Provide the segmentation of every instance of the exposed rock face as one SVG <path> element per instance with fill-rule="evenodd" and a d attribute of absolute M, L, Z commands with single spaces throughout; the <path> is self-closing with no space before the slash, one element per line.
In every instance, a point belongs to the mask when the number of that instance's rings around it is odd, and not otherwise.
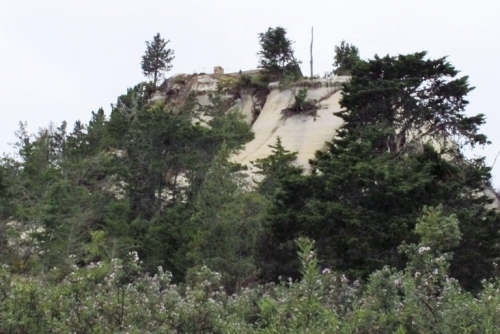
<path fill-rule="evenodd" d="M 487 208 L 490 209 L 500 209 L 500 195 L 496 193 L 494 189 L 488 186 L 486 187 L 485 187 L 483 191 L 484 195 L 493 201 L 491 204 L 487 205 Z"/>
<path fill-rule="evenodd" d="M 254 88 L 240 88 L 237 92 L 226 89 L 221 92 L 231 102 L 229 110 L 240 112 L 247 123 L 252 125 L 252 129 L 255 135 L 254 139 L 245 145 L 244 149 L 233 157 L 233 161 L 246 165 L 251 171 L 253 167 L 252 162 L 270 155 L 273 150 L 268 146 L 276 144 L 278 135 L 285 149 L 297 153 L 295 164 L 304 168 L 307 173 L 309 169 L 309 160 L 314 158 L 316 151 L 324 149 L 326 143 L 332 139 L 344 121 L 332 114 L 340 110 L 341 84 L 349 79 L 346 75 L 324 79 L 306 80 L 296 83 L 292 87 L 284 89 L 277 83 L 271 83 L 268 88 L 269 92 L 259 92 Z M 165 100 L 183 102 L 191 92 L 195 92 L 198 103 L 202 106 L 210 104 L 209 94 L 217 92 L 220 84 L 226 81 L 237 80 L 242 74 L 249 75 L 256 75 L 258 70 L 224 74 L 215 66 L 213 75 L 203 74 L 196 74 L 190 75 L 180 74 L 166 80 L 160 87 L 159 91 L 153 95 L 151 101 Z M 294 97 L 300 88 L 308 88 L 306 99 L 313 102 L 315 106 L 314 113 L 301 113 L 287 114 L 284 110 L 288 109 L 294 104 Z M 485 187 L 483 194 L 494 201 L 488 208 L 500 208 L 500 196 L 490 187 Z M 420 138 L 429 140 L 440 147 L 450 139 Z M 205 116 L 201 118 L 207 120 Z"/>
<path fill-rule="evenodd" d="M 341 83 L 346 81 L 349 77 L 334 77 L 325 79 L 308 80 L 295 84 L 291 88 L 281 89 L 276 82 L 269 85 L 270 93 L 266 96 L 259 95 L 255 89 L 249 88 L 240 89 L 235 95 L 225 91 L 226 97 L 232 101 L 232 105 L 230 109 L 241 113 L 248 124 L 252 124 L 252 129 L 255 134 L 254 140 L 248 143 L 242 151 L 233 157 L 234 161 L 251 167 L 251 161 L 268 156 L 271 152 L 269 145 L 275 145 L 278 136 L 281 137 L 283 146 L 288 150 L 298 152 L 296 164 L 307 168 L 309 159 L 313 158 L 316 151 L 324 148 L 326 142 L 331 140 L 342 123 L 341 119 L 332 114 L 340 109 L 339 103 Z M 180 99 L 185 98 L 192 91 L 196 92 L 197 102 L 202 106 L 210 103 L 209 94 L 216 92 L 220 83 L 224 76 L 217 67 L 213 70 L 218 74 L 210 75 L 206 74 L 192 75 L 178 75 L 169 79 L 161 87 L 162 93 L 155 94 L 153 98 L 158 101 L 162 96 L 171 97 L 173 93 Z M 283 110 L 288 108 L 293 104 L 295 95 L 302 86 L 308 89 L 307 99 L 315 102 L 317 109 L 313 115 L 284 115 Z M 238 77 L 237 72 L 225 75 L 226 79 Z M 242 72 L 253 75 L 255 71 Z"/>
<path fill-rule="evenodd" d="M 234 157 L 234 161 L 247 165 L 256 160 L 268 156 L 272 150 L 269 145 L 275 145 L 278 135 L 281 139 L 283 146 L 288 150 L 298 152 L 296 164 L 307 168 L 309 159 L 313 158 L 316 151 L 324 148 L 326 142 L 331 140 L 342 123 L 342 119 L 333 115 L 333 113 L 340 110 L 339 102 L 340 96 L 340 82 L 346 78 L 336 78 L 329 80 L 319 80 L 308 82 L 311 86 L 308 90 L 307 100 L 317 101 L 318 109 L 314 115 L 299 114 L 293 115 L 284 115 L 283 110 L 288 108 L 293 104 L 295 95 L 298 87 L 279 91 L 277 87 L 272 89 L 258 117 L 252 126 L 255 136 L 254 140 L 248 143 L 243 151 Z"/>
<path fill-rule="evenodd" d="M 153 94 L 149 101 L 152 102 L 160 101 L 164 101 L 166 98 L 166 94 L 164 92 L 158 91 Z"/>

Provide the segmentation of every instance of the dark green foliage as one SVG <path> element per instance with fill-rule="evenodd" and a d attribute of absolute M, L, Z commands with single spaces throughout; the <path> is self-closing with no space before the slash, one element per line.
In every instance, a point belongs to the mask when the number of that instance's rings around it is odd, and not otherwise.
<path fill-rule="evenodd" d="M 300 61 L 296 60 L 294 56 L 294 51 L 292 46 L 293 42 L 286 37 L 287 30 L 281 27 L 277 27 L 275 28 L 270 28 L 264 33 L 259 33 L 259 41 L 261 49 L 257 54 L 259 57 L 259 67 L 276 79 L 280 79 L 289 76 L 297 78 L 301 76 L 300 66 L 299 68 Z"/>
<path fill-rule="evenodd" d="M 4 158 L 0 165 L 0 219 L 3 220 L 7 218 L 10 214 L 10 209 L 9 203 L 11 199 L 13 194 L 12 184 L 14 177 L 11 173 L 16 172 L 12 165 L 16 163 L 10 159 Z"/>
<path fill-rule="evenodd" d="M 381 58 L 377 56 L 372 60 L 362 63 L 353 70 L 351 81 L 344 88 L 341 106 L 345 109 L 337 114 L 349 124 L 344 128 L 352 131 L 363 130 L 366 126 L 375 124 L 384 131 L 388 131 L 385 139 L 380 138 L 379 144 L 373 148 L 382 151 L 388 150 L 394 154 L 400 154 L 420 142 L 431 138 L 445 148 L 456 151 L 456 147 L 449 144 L 452 140 L 457 144 L 474 145 L 478 144 L 483 145 L 487 143 L 486 137 L 477 131 L 485 121 L 483 113 L 469 117 L 465 115 L 465 109 L 469 102 L 464 98 L 473 88 L 468 85 L 468 77 L 455 78 L 458 72 L 445 58 L 435 59 L 425 59 L 426 52 L 393 57 L 387 56 Z"/>
<path fill-rule="evenodd" d="M 190 256 L 197 266 L 206 265 L 224 276 L 222 281 L 229 292 L 256 280 L 257 272 L 255 264 L 255 256 L 261 232 L 261 216 L 263 204 L 263 198 L 257 194 L 245 191 L 248 186 L 241 175 L 232 171 L 234 169 L 228 161 L 228 150 L 224 147 L 214 160 L 194 201 L 194 214 L 189 223 L 196 232 L 191 244 Z"/>
<path fill-rule="evenodd" d="M 272 272 L 297 275 L 297 263 L 293 262 L 294 247 L 292 240 L 303 234 L 316 240 L 320 260 L 329 267 L 346 272 L 355 277 L 365 277 L 374 270 L 388 264 L 401 268 L 405 259 L 397 253 L 397 246 L 403 242 L 410 242 L 415 239 L 411 232 L 422 207 L 443 204 L 444 212 L 457 214 L 464 237 L 456 250 L 451 272 L 468 288 L 477 288 L 480 280 L 493 274 L 492 262 L 499 241 L 498 228 L 500 221 L 498 214 L 485 208 L 488 201 L 484 196 L 478 196 L 491 175 L 481 160 L 467 161 L 450 138 L 455 138 L 471 145 L 485 143 L 486 139 L 476 131 L 484 119 L 481 115 L 469 118 L 464 115 L 465 94 L 470 91 L 465 78 L 450 80 L 457 72 L 444 59 L 424 60 L 425 52 L 406 56 L 378 58 L 356 67 L 351 81 L 345 85 L 341 104 L 345 109 L 337 114 L 346 121 L 325 152 L 318 152 L 312 164 L 314 172 L 308 176 L 293 176 L 280 181 L 281 192 L 276 195 L 269 213 L 271 242 L 274 251 L 269 251 L 279 269 L 272 268 Z M 437 149 L 430 145 L 437 142 L 442 145 Z"/>
<path fill-rule="evenodd" d="M 149 272 L 156 272 L 158 265 L 167 268 L 173 275 L 173 279 L 178 282 L 184 281 L 187 270 L 194 266 L 194 260 L 188 256 L 192 249 L 192 241 L 197 232 L 198 227 L 189 223 L 194 211 L 191 203 L 176 202 L 164 209 L 161 215 L 156 215 L 151 222 L 144 237 L 141 241 L 140 249 L 145 260 L 145 269 Z"/>
<path fill-rule="evenodd" d="M 73 268 L 62 280 L 52 280 L 49 276 L 57 273 L 57 269 L 51 270 L 48 275 L 22 277 L 10 274 L 7 265 L 0 268 L 0 331 L 7 333 L 110 333 L 127 331 L 137 333 L 146 331 L 153 333 L 392 333 L 495 333 L 499 327 L 500 286 L 498 282 L 483 282 L 483 292 L 475 296 L 464 291 L 449 274 L 450 248 L 461 240 L 457 217 L 444 214 L 442 207 L 425 207 L 419 219 L 415 232 L 421 239 L 416 243 L 400 245 L 399 250 L 408 256 L 408 265 L 402 270 L 386 267 L 372 273 L 367 282 L 351 281 L 343 275 L 333 272 L 318 260 L 314 242 L 305 238 L 296 239 L 301 278 L 297 280 L 280 280 L 277 284 L 255 285 L 227 293 L 223 284 L 224 276 L 204 266 L 190 272 L 184 285 L 173 284 L 171 274 L 159 267 L 155 275 L 144 274 L 138 255 L 133 252 L 122 260 L 103 261 Z"/>
<path fill-rule="evenodd" d="M 72 133 L 67 135 L 64 121 L 59 128 L 50 127 L 40 130 L 37 136 L 27 136 L 25 129 L 21 126 L 19 141 L 21 162 L 14 165 L 10 164 L 12 191 L 9 214 L 1 224 L 8 222 L 6 231 L 10 240 L 12 257 L 3 259 L 21 272 L 27 270 L 43 270 L 57 266 L 63 271 L 68 268 L 67 257 L 72 256 L 83 262 L 88 259 L 87 244 L 91 237 L 90 232 L 100 226 L 102 217 L 101 212 L 110 200 L 97 184 L 107 176 L 103 158 L 100 154 L 105 138 L 105 132 L 102 128 L 104 121 L 104 115 L 101 109 L 98 113 L 94 113 L 88 128 L 77 122 Z"/>
<path fill-rule="evenodd" d="M 272 154 L 265 158 L 259 159 L 254 162 L 254 166 L 259 169 L 258 174 L 260 174 L 262 179 L 258 180 L 258 185 L 257 190 L 267 198 L 270 199 L 274 198 L 275 194 L 279 191 L 280 181 L 285 179 L 294 175 L 301 175 L 303 168 L 292 165 L 296 158 L 296 152 L 290 152 L 283 147 L 280 136 L 278 137 L 275 145 L 271 145 L 268 147 L 272 148 Z"/>
<path fill-rule="evenodd" d="M 126 152 L 123 177 L 130 195 L 132 210 L 135 217 L 140 216 L 148 220 L 165 205 L 168 196 L 172 196 L 174 201 L 182 190 L 182 186 L 177 181 L 179 177 L 188 167 L 189 159 L 198 152 L 201 146 L 199 141 L 203 139 L 206 129 L 191 124 L 190 119 L 183 115 L 167 112 L 159 105 L 138 112 L 137 117 L 130 125 L 127 135 Z"/>
<path fill-rule="evenodd" d="M 315 112 L 317 108 L 314 103 L 315 102 L 307 99 L 308 88 L 302 88 L 294 95 L 294 102 L 291 106 L 283 111 L 287 114 L 303 114 L 306 112 L 310 113 Z"/>
<path fill-rule="evenodd" d="M 145 53 L 142 58 L 141 65 L 142 70 L 144 75 L 149 77 L 153 77 L 153 84 L 156 88 L 157 80 L 163 76 L 163 72 L 169 71 L 172 67 L 171 63 L 175 57 L 174 56 L 174 51 L 166 48 L 167 45 L 170 41 L 162 38 L 158 32 L 154 37 L 152 41 L 146 41 L 147 48 Z"/>
<path fill-rule="evenodd" d="M 245 143 L 253 139 L 254 135 L 250 130 L 250 126 L 243 122 L 243 118 L 241 114 L 236 111 L 229 110 L 230 106 L 229 101 L 225 99 L 219 94 L 214 94 L 209 96 L 210 104 L 201 108 L 201 112 L 206 116 L 210 116 L 211 118 L 207 124 L 211 127 L 210 135 L 217 144 L 216 146 L 217 150 L 211 152 L 215 156 L 222 143 L 224 142 L 228 149 L 232 151 L 241 149 Z"/>
<path fill-rule="evenodd" d="M 0 255 L 4 263 L 9 263 L 14 256 L 11 247 L 9 247 L 9 240 L 8 236 L 9 232 L 8 221 L 14 211 L 12 203 L 17 195 L 15 185 L 15 181 L 17 177 L 18 169 L 18 163 L 11 159 L 5 157 L 0 160 Z"/>
<path fill-rule="evenodd" d="M 333 73 L 336 75 L 351 75 L 352 70 L 358 63 L 362 62 L 359 56 L 359 51 L 357 47 L 342 40 L 340 46 L 335 46 L 335 50 L 334 63 L 333 62 L 334 69 Z"/>
<path fill-rule="evenodd" d="M 249 130 L 249 126 L 241 121 L 241 116 L 228 110 L 227 102 L 218 95 L 211 96 L 211 103 L 198 112 L 210 117 L 208 127 L 193 123 L 192 118 L 198 113 L 194 109 L 191 96 L 179 110 L 167 105 L 145 106 L 133 111 L 133 118 L 120 116 L 120 107 L 115 110 L 110 124 L 114 122 L 128 128 L 120 140 L 127 153 L 122 160 L 123 166 L 117 169 L 118 174 L 125 183 L 131 207 L 130 219 L 138 219 L 139 228 L 136 232 L 136 239 L 140 252 L 149 268 L 154 268 L 158 265 L 162 265 L 174 272 L 176 279 L 182 279 L 186 271 L 193 262 L 186 256 L 193 250 L 188 247 L 201 227 L 188 224 L 191 215 L 199 214 L 195 201 L 216 156 L 224 143 L 229 151 L 239 149 L 242 144 L 253 137 Z"/>
<path fill-rule="evenodd" d="M 257 190 L 269 201 L 273 204 L 270 208 L 271 214 L 264 218 L 264 232 L 261 239 L 258 256 L 258 262 L 261 272 L 261 276 L 263 280 L 275 279 L 279 276 L 291 276 L 290 268 L 298 265 L 297 258 L 290 253 L 282 250 L 285 248 L 291 252 L 295 251 L 293 239 L 300 235 L 294 233 L 292 229 L 289 230 L 277 231 L 274 225 L 274 219 L 279 220 L 284 212 L 275 212 L 276 204 L 281 202 L 281 198 L 289 193 L 288 185 L 290 180 L 298 180 L 303 178 L 301 167 L 293 166 L 292 164 L 296 158 L 296 153 L 286 150 L 283 146 L 279 136 L 275 145 L 269 146 L 273 149 L 271 155 L 265 158 L 256 160 L 254 164 L 259 170 L 260 177 L 257 183 Z M 292 239 L 280 245 L 278 240 L 283 240 L 289 237 Z M 289 208 L 279 207 L 285 211 L 293 208 Z M 268 201 L 266 208 L 270 205 Z M 289 202 L 284 205 L 291 204 Z"/>
<path fill-rule="evenodd" d="M 63 276 L 72 263 L 84 264 L 88 262 L 123 257 L 135 249 L 140 252 L 148 269 L 154 272 L 159 264 L 174 271 L 177 280 L 182 280 L 189 267 L 195 264 L 187 255 L 193 252 L 193 241 L 201 226 L 186 225 L 200 209 L 194 203 L 216 156 L 224 142 L 229 153 L 237 149 L 254 136 L 238 114 L 228 111 L 228 104 L 218 95 L 213 96 L 211 105 L 199 111 L 191 94 L 182 105 L 152 104 L 148 100 L 152 93 L 150 84 L 139 84 L 120 97 L 112 111 L 111 118 L 107 120 L 102 109 L 92 113 L 89 123 L 76 122 L 71 134 L 66 132 L 66 124 L 41 130 L 36 136 L 27 134 L 25 123 L 18 132 L 18 146 L 22 162 L 6 159 L 0 169 L 0 209 L 3 263 L 11 264 L 16 272 L 43 271 L 56 266 Z M 207 126 L 193 123 L 193 119 L 198 112 L 210 116 Z M 251 207 L 252 200 L 248 200 L 239 214 Z"/>

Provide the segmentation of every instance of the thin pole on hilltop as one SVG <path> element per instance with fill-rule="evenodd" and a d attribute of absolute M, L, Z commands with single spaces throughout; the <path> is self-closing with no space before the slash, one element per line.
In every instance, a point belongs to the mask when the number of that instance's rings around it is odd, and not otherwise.
<path fill-rule="evenodd" d="M 310 54 L 310 76 L 312 79 L 313 75 L 313 27 L 311 27 L 311 37 Z"/>

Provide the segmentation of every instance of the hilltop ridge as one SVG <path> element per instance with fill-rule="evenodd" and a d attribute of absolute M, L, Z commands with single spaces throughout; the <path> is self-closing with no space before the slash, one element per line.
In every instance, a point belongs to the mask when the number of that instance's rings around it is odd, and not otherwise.
<path fill-rule="evenodd" d="M 316 151 L 324 148 L 326 142 L 331 140 L 342 123 L 342 119 L 332 114 L 340 110 L 341 85 L 348 80 L 349 76 L 336 76 L 320 79 L 304 79 L 284 87 L 280 86 L 278 82 L 272 82 L 264 89 L 259 90 L 253 87 L 243 87 L 229 88 L 227 83 L 243 76 L 250 76 L 258 74 L 260 70 L 254 70 L 225 74 L 221 70 L 216 66 L 213 74 L 202 73 L 189 75 L 183 74 L 178 74 L 167 79 L 163 83 L 153 95 L 150 101 L 184 100 L 190 92 L 195 92 L 197 103 L 202 107 L 210 104 L 209 95 L 218 92 L 229 102 L 228 110 L 235 111 L 241 114 L 247 124 L 251 125 L 255 136 L 253 140 L 245 145 L 244 149 L 233 157 L 234 161 L 250 167 L 252 161 L 267 157 L 271 152 L 270 146 L 280 137 L 285 148 L 297 153 L 296 165 L 308 168 L 308 161 L 313 158 Z M 293 115 L 286 115 L 283 111 L 291 106 L 298 91 L 302 87 L 307 87 L 307 94 L 306 99 L 314 102 L 316 106 L 314 115 L 297 114 Z"/>

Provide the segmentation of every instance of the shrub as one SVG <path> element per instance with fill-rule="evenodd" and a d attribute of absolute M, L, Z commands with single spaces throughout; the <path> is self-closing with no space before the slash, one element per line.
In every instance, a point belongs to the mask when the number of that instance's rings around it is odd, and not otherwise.
<path fill-rule="evenodd" d="M 463 291 L 457 281 L 448 277 L 450 253 L 444 253 L 459 240 L 458 222 L 454 216 L 444 216 L 439 208 L 425 208 L 416 231 L 421 237 L 420 243 L 399 247 L 409 258 L 408 267 L 401 271 L 387 267 L 373 273 L 366 284 L 351 282 L 344 276 L 323 268 L 317 259 L 313 242 L 306 239 L 297 240 L 302 276 L 301 280 L 282 279 L 277 283 L 244 288 L 231 295 L 226 293 L 219 274 L 204 266 L 190 273 L 186 283 L 181 286 L 172 283 L 171 274 L 159 268 L 154 276 L 143 273 L 137 254 L 133 253 L 124 261 L 99 262 L 83 267 L 73 266 L 71 272 L 62 280 L 52 280 L 55 269 L 45 276 L 31 277 L 12 276 L 8 266 L 0 267 L 0 333 L 109 333 L 116 332 L 139 333 L 372 333 L 495 333 L 500 326 L 500 282 L 483 282 L 484 290 L 477 297 Z M 441 238 L 447 239 L 447 246 L 435 247 Z M 435 231 L 453 231 L 452 237 Z"/>
<path fill-rule="evenodd" d="M 283 111 L 287 114 L 302 114 L 307 112 L 316 114 L 315 113 L 317 109 L 314 102 L 310 100 L 307 100 L 307 96 L 308 90 L 307 88 L 302 88 L 294 95 L 294 102 L 291 106 Z"/>

